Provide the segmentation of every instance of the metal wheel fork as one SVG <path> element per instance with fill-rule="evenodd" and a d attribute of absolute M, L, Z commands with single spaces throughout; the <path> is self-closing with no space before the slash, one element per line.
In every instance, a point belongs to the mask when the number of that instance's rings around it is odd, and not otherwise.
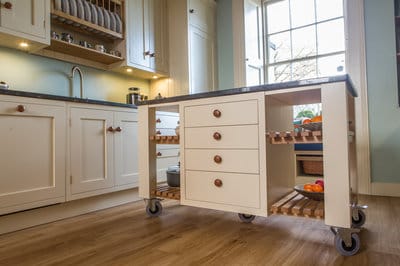
<path fill-rule="evenodd" d="M 343 241 L 347 247 L 351 247 L 352 246 L 352 242 L 351 235 L 354 233 L 358 234 L 361 230 L 362 229 L 356 228 L 340 228 L 330 227 L 331 230 L 335 236 L 338 235 Z"/>

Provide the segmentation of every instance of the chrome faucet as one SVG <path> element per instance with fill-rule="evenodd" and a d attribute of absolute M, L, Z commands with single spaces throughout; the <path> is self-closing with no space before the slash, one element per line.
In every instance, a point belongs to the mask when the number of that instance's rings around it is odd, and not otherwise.
<path fill-rule="evenodd" d="M 71 71 L 71 75 L 72 85 L 73 87 L 73 83 L 75 72 L 76 70 L 79 74 L 80 78 L 80 97 L 82 100 L 83 96 L 83 74 L 81 70 L 78 66 L 73 66 Z"/>

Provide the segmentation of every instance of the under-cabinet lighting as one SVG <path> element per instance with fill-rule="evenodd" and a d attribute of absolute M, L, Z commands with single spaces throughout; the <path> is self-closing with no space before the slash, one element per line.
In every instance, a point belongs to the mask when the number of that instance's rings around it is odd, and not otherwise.
<path fill-rule="evenodd" d="M 154 79 L 158 79 L 158 76 L 154 75 L 156 76 L 151 77 Z"/>
<path fill-rule="evenodd" d="M 30 45 L 26 42 L 22 42 L 18 44 L 20 45 L 18 46 L 25 48 L 29 46 Z"/>
<path fill-rule="evenodd" d="M 132 69 L 128 68 L 125 70 L 130 73 L 131 71 L 132 73 Z"/>

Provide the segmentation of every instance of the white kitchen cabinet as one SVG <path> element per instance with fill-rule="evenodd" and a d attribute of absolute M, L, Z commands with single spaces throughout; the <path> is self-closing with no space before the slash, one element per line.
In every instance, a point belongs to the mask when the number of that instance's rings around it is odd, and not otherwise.
<path fill-rule="evenodd" d="M 4 214 L 37 207 L 48 205 L 65 201 L 66 139 L 66 123 L 65 106 L 64 102 L 42 100 L 2 95 L 0 101 L 0 130 L 1 134 L 0 143 L 0 214 Z"/>
<path fill-rule="evenodd" d="M 137 186 L 138 181 L 137 166 L 138 155 L 137 150 L 137 117 L 136 110 L 118 111 L 114 108 L 98 107 L 91 107 L 79 105 L 72 105 L 69 110 L 70 114 L 70 188 L 69 199 L 74 199 L 92 196 Z"/>
<path fill-rule="evenodd" d="M 14 48 L 20 48 L 19 43 L 23 41 L 28 42 L 29 46 L 20 49 L 33 50 L 50 44 L 50 0 L 37 0 L 25 1 L 9 0 L 7 1 L 1 1 L 0 16 L 0 44 L 3 45 Z"/>
<path fill-rule="evenodd" d="M 134 0 L 126 2 L 127 30 L 127 65 L 150 72 L 166 75 L 168 74 L 168 48 L 167 13 L 167 0 Z"/>

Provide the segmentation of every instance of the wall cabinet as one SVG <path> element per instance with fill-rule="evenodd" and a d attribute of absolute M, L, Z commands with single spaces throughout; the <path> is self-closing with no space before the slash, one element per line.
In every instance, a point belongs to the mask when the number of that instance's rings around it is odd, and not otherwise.
<path fill-rule="evenodd" d="M 0 9 L 0 43 L 3 45 L 14 48 L 19 48 L 27 50 L 34 50 L 47 45 L 50 43 L 50 0 L 33 0 L 28 3 L 23 1 L 11 0 L 6 1 L 2 1 Z M 25 47 L 19 47 L 19 43 L 23 41 L 28 42 L 29 46 Z"/>
<path fill-rule="evenodd" d="M 2 96 L 0 102 L 0 130 L 1 134 L 0 143 L 0 170 L 0 215 L 3 214 L 65 201 L 65 183 L 66 133 L 65 129 L 66 125 L 65 104 L 62 102 L 38 100 L 34 100 L 27 98 Z"/>
<path fill-rule="evenodd" d="M 167 1 L 163 0 L 134 0 L 126 3 L 127 13 L 127 65 L 147 71 L 167 75 L 168 73 L 168 51 L 167 10 Z"/>
<path fill-rule="evenodd" d="M 70 195 L 67 193 L 71 200 L 105 193 L 133 187 L 137 186 L 138 179 L 137 168 L 138 155 L 137 150 L 137 119 L 136 110 L 126 112 L 80 106 L 72 105 L 69 110 L 70 116 Z"/>

